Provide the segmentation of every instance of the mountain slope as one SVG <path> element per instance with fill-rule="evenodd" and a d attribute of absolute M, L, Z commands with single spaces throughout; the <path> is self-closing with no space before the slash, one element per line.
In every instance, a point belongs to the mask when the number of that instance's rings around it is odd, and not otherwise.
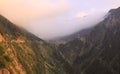
<path fill-rule="evenodd" d="M 108 14 L 109 14 L 105 19 L 105 20 L 101 22 L 91 31 L 89 35 L 85 35 L 79 38 L 75 39 L 74 40 L 69 42 L 65 44 L 61 44 L 58 49 L 59 49 L 62 54 L 71 64 L 74 70 L 74 73 L 72 74 L 119 74 L 120 72 L 120 39 L 120 8 L 118 8 L 116 9 L 110 10 Z"/>
<path fill-rule="evenodd" d="M 120 23 L 120 8 L 116 9 L 114 9 L 110 10 L 108 14 L 109 14 L 105 19 L 105 20 L 101 22 L 96 26 L 93 28 L 89 34 L 81 36 L 75 39 L 64 44 L 57 45 L 57 46 L 53 44 L 49 44 L 30 33 L 16 26 L 12 23 L 10 22 L 2 16 L 0 16 L 0 74 L 119 74 L 120 72 Z"/>
<path fill-rule="evenodd" d="M 65 71 L 60 67 L 62 66 L 57 65 L 57 64 L 54 58 L 53 57 L 54 55 L 52 54 L 56 53 L 55 47 L 54 49 L 53 46 L 47 43 L 35 36 L 31 34 L 23 29 L 20 28 L 16 26 L 12 23 L 10 22 L 2 16 L 0 14 L 0 74 L 65 74 Z"/>
<path fill-rule="evenodd" d="M 68 42 L 69 41 L 71 41 L 75 39 L 76 38 L 78 38 L 84 35 L 85 35 L 89 34 L 94 27 L 89 27 L 91 28 L 88 28 L 78 31 L 67 36 L 65 36 L 57 38 L 50 40 L 49 41 L 49 42 L 54 44 L 58 44 L 58 45 L 63 43 L 64 44 Z"/>

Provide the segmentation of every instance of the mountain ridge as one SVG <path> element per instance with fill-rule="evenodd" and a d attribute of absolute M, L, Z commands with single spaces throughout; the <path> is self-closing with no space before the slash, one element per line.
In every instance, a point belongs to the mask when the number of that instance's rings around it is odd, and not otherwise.
<path fill-rule="evenodd" d="M 0 45 L 0 54 L 1 52 L 0 61 L 0 74 L 57 74 L 61 73 L 64 74 L 67 73 L 62 69 L 60 65 L 57 65 L 57 61 L 52 57 L 54 56 L 53 53 L 55 53 L 56 50 L 54 48 L 51 44 L 47 43 L 43 40 L 30 33 L 23 29 L 19 27 L 18 27 L 12 23 L 2 16 L 0 14 L 0 40 L 1 38 Z M 56 56 L 59 56 L 57 53 Z"/>
<path fill-rule="evenodd" d="M 118 74 L 120 73 L 119 68 L 120 70 L 120 62 L 119 64 L 120 58 L 119 56 L 120 52 L 120 45 L 119 47 L 120 41 L 120 20 L 120 8 L 117 9 L 111 10 L 110 10 L 108 14 L 109 14 L 104 20 L 96 25 L 88 35 L 82 36 L 79 38 L 77 38 L 72 41 L 68 42 L 65 44 L 61 44 L 59 47 L 59 49 L 66 58 L 70 61 L 72 65 L 74 70 L 74 74 Z"/>
<path fill-rule="evenodd" d="M 120 14 L 120 8 L 116 9 L 114 9 L 110 10 L 108 14 L 109 14 L 104 20 L 99 23 L 93 28 L 89 34 L 83 35 L 65 43 L 59 44 L 60 45 L 54 44 L 50 44 L 30 33 L 25 30 L 18 27 L 6 19 L 2 16 L 0 16 L 0 74 L 119 74 L 120 72 L 120 45 L 119 47 L 120 41 Z"/>

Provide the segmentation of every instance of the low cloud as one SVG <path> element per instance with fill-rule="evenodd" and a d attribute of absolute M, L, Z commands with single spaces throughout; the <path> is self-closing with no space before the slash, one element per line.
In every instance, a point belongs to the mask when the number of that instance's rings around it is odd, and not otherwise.
<path fill-rule="evenodd" d="M 120 0 L 112 0 L 113 4 L 113 8 L 118 8 L 120 5 Z"/>
<path fill-rule="evenodd" d="M 75 17 L 78 18 L 82 18 L 87 16 L 89 14 L 82 12 L 78 12 L 80 13 L 77 13 Z"/>
<path fill-rule="evenodd" d="M 86 6 L 80 6 L 83 4 L 78 4 L 79 6 L 75 5 L 78 3 L 82 3 L 82 1 L 80 0 L 75 0 L 77 1 L 71 0 L 0 0 L 0 14 L 1 14 L 6 17 L 11 21 L 19 26 L 23 27 L 24 28 L 41 38 L 47 40 L 47 39 L 51 39 L 53 38 L 65 36 L 75 32 L 86 28 L 89 27 L 93 26 L 99 22 L 102 21 L 104 16 L 107 12 L 104 12 L 104 9 L 103 9 L 99 7 L 100 3 L 98 6 L 98 8 L 94 8 L 97 7 L 97 4 L 94 4 L 93 7 L 89 7 L 89 5 L 86 10 L 86 7 L 88 4 L 85 4 Z M 116 4 L 111 6 L 115 7 L 114 6 L 120 5 L 112 2 L 114 1 L 110 1 L 110 5 L 111 3 Z M 104 0 L 99 2 L 103 3 Z M 86 1 L 83 1 L 83 3 L 86 3 Z M 90 3 L 93 3 L 95 1 L 93 0 L 92 0 L 93 2 Z M 107 0 L 108 3 L 109 1 L 110 0 Z M 106 6 L 105 4 L 102 6 Z M 73 3 L 76 2 L 75 4 Z M 106 2 L 106 0 L 104 1 Z M 90 4 L 91 5 L 93 4 Z M 105 9 L 106 11 L 106 8 Z"/>
<path fill-rule="evenodd" d="M 83 12 L 79 11 L 80 12 L 76 13 L 75 18 L 83 18 L 95 13 L 97 13 L 97 12 L 96 8 L 92 8 L 88 10 Z"/>
<path fill-rule="evenodd" d="M 52 18 L 60 16 L 65 14 L 70 10 L 70 6 L 68 2 L 66 1 L 68 0 L 56 0 L 54 3 L 53 0 L 9 0 L 11 1 L 7 0 L 0 0 L 0 14 L 4 15 L 5 16 L 11 20 L 11 21 L 16 23 L 25 22 L 29 22 L 30 20 L 37 19 L 41 19 Z"/>

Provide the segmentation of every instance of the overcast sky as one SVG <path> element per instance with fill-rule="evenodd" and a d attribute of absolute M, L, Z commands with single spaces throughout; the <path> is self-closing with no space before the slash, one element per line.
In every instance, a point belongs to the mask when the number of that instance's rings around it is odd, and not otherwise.
<path fill-rule="evenodd" d="M 65 36 L 88 27 L 94 26 L 94 25 L 102 20 L 105 15 L 110 9 L 119 7 L 120 5 L 120 0 L 0 0 L 0 14 L 1 14 L 6 17 L 11 21 L 16 24 L 24 28 L 38 36 L 43 39 L 51 39 L 57 37 Z"/>

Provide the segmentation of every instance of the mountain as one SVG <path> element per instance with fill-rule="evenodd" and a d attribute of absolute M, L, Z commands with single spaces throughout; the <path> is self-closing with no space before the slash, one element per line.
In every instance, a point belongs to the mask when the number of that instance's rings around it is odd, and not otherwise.
<path fill-rule="evenodd" d="M 0 14 L 0 74 L 66 74 L 65 69 L 64 71 L 61 65 L 58 65 L 58 61 L 56 60 L 55 56 L 61 58 L 62 61 L 62 59 L 60 55 L 55 52 L 57 52 L 53 45 L 47 43 L 34 35 L 19 27 L 12 23 L 2 16 Z"/>
<path fill-rule="evenodd" d="M 76 38 L 78 38 L 84 35 L 85 35 L 89 34 L 94 27 L 89 27 L 91 28 L 87 28 L 76 32 L 69 35 L 57 38 L 55 38 L 51 40 L 48 41 L 48 42 L 56 44 L 58 44 L 58 45 L 63 43 L 64 44 L 69 41 L 71 41 L 75 39 Z"/>
<path fill-rule="evenodd" d="M 120 41 L 120 6 L 119 8 L 110 10 L 106 18 L 101 22 L 94 27 L 89 34 L 81 36 L 81 37 L 75 39 L 64 44 L 60 44 L 58 48 L 58 49 L 64 57 L 72 66 L 74 73 L 72 74 L 120 74 Z"/>
<path fill-rule="evenodd" d="M 51 44 L 41 39 L 21 28 L 12 23 L 2 16 L 0 14 L 0 74 L 120 74 L 120 25 L 120 8 L 116 8 L 118 9 L 114 9 L 110 10 L 106 18 L 95 26 L 95 27 L 84 31 L 85 34 L 82 35 L 78 37 L 76 36 L 80 34 L 71 35 L 72 40 L 66 42 L 61 44 Z"/>

